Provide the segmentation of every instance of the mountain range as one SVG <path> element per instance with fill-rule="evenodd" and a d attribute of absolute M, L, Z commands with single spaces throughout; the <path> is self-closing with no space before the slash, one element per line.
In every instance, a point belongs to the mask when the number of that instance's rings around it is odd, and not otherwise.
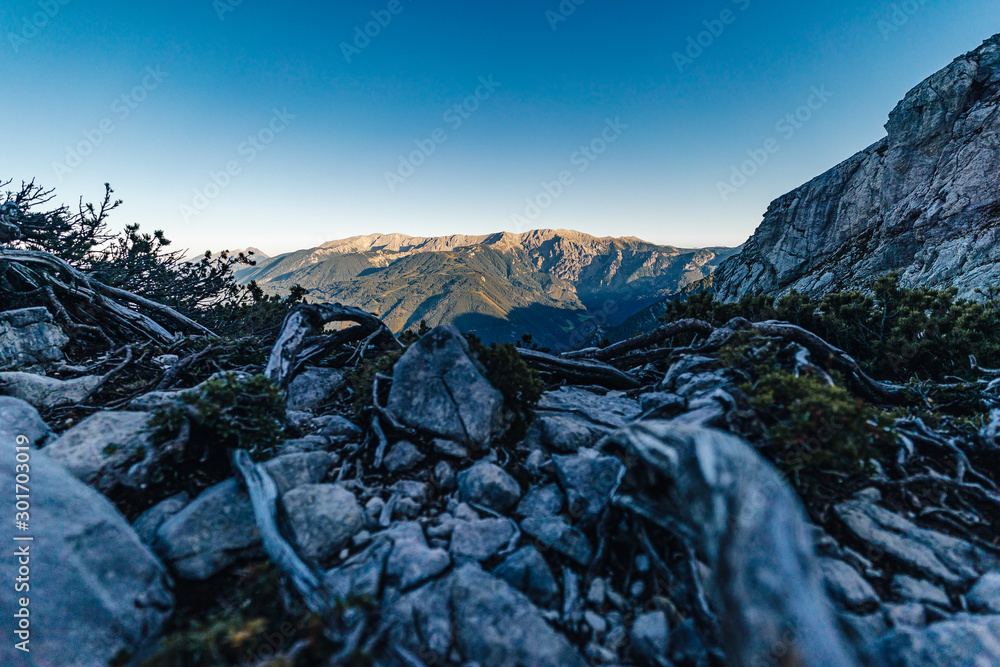
<path fill-rule="evenodd" d="M 428 325 L 453 324 L 488 341 L 512 341 L 529 331 L 539 343 L 553 348 L 583 343 L 602 327 L 614 326 L 640 310 L 706 278 L 734 250 L 727 248 L 683 249 L 649 243 L 636 238 L 599 238 L 567 230 L 536 230 L 520 234 L 502 233 L 480 236 L 413 237 L 400 234 L 375 234 L 328 242 L 316 248 L 257 259 L 257 265 L 237 272 L 240 282 L 254 281 L 272 293 L 287 293 L 296 283 L 310 291 L 310 298 L 354 305 L 380 316 L 395 332 L 417 327 L 422 320 Z"/>

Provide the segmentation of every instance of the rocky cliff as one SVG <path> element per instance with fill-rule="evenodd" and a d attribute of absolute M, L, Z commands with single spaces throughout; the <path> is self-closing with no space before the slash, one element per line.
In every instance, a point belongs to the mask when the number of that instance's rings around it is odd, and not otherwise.
<path fill-rule="evenodd" d="M 730 301 L 752 293 L 782 293 L 793 289 L 813 294 L 864 286 L 885 272 L 900 271 L 904 286 L 957 287 L 962 295 L 973 296 L 976 289 L 1000 283 L 1000 38 L 998 34 L 911 90 L 889 116 L 887 137 L 803 186 L 772 203 L 759 228 L 740 253 L 722 264 L 714 279 L 719 298 Z"/>

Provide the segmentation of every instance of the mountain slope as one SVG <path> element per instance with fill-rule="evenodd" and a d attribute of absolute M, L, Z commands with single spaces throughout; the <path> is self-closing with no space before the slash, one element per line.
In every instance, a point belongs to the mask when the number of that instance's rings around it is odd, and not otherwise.
<path fill-rule="evenodd" d="M 296 283 L 310 290 L 310 297 L 354 305 L 379 315 L 397 333 L 425 321 L 430 325 L 454 324 L 487 340 L 513 340 L 529 330 L 545 345 L 558 346 L 582 342 L 595 323 L 617 323 L 648 305 L 673 294 L 708 275 L 731 251 L 717 248 L 688 250 L 652 244 L 633 238 L 598 238 L 572 231 L 537 230 L 523 234 L 500 233 L 491 235 L 419 238 L 396 234 L 354 237 L 259 261 L 257 266 L 239 271 L 240 281 L 256 280 L 266 290 L 284 294 Z"/>
<path fill-rule="evenodd" d="M 1000 39 L 998 34 L 914 88 L 892 112 L 886 127 L 888 136 L 807 184 L 771 203 L 762 223 L 740 253 L 722 264 L 714 280 L 719 299 L 732 301 L 746 294 L 786 292 L 793 289 L 813 294 L 864 286 L 888 271 L 901 271 L 903 286 L 957 287 L 961 295 L 972 296 L 977 288 L 1000 284 Z"/>

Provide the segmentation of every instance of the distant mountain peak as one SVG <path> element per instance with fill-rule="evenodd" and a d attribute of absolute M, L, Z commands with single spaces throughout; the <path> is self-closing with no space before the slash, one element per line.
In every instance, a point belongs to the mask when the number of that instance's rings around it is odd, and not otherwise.
<path fill-rule="evenodd" d="M 575 337 L 574 345 L 585 341 L 597 328 L 616 323 L 649 304 L 659 301 L 708 276 L 730 251 L 718 248 L 686 250 L 653 244 L 636 238 L 601 238 L 571 230 L 536 229 L 522 233 L 500 232 L 491 234 L 418 237 L 397 233 L 360 235 L 269 258 L 238 272 L 240 281 L 254 280 L 267 291 L 286 294 L 296 283 L 309 290 L 311 299 L 342 302 L 379 314 L 394 331 L 401 331 L 425 321 L 431 326 L 448 322 L 488 340 L 513 340 L 530 329 L 542 344 L 553 346 Z"/>

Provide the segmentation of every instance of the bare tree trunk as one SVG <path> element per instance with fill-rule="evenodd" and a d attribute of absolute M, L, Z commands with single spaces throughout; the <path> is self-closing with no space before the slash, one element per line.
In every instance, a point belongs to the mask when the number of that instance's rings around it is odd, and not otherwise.
<path fill-rule="evenodd" d="M 282 389 L 286 388 L 302 366 L 309 360 L 318 358 L 340 345 L 369 339 L 384 350 L 402 350 L 403 346 L 386 326 L 376 317 L 359 309 L 339 304 L 304 304 L 296 307 L 286 316 L 281 332 L 273 347 L 264 374 Z M 320 336 L 310 336 L 314 331 L 331 322 L 355 322 L 358 326 Z"/>

